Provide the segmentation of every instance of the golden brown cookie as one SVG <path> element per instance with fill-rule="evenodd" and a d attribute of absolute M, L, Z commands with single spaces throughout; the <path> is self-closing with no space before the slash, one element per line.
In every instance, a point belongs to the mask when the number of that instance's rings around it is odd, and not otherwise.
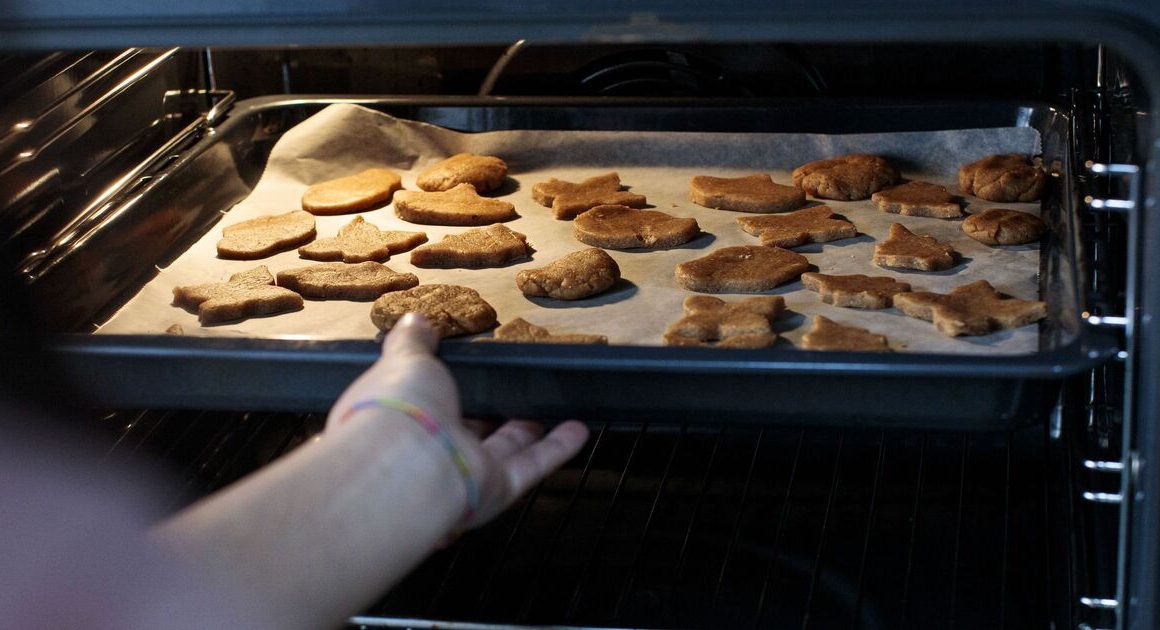
<path fill-rule="evenodd" d="M 513 261 L 529 257 L 532 251 L 524 234 L 513 231 L 501 224 L 494 224 L 487 227 L 472 229 L 459 234 L 446 235 L 441 241 L 419 247 L 411 252 L 411 263 L 420 267 L 451 268 L 459 267 L 474 268 L 501 266 Z"/>
<path fill-rule="evenodd" d="M 754 174 L 746 176 L 733 178 L 721 178 L 709 176 L 694 176 L 690 183 L 690 200 L 704 207 L 742 212 L 763 213 L 783 212 L 800 208 L 806 201 L 805 192 L 795 187 L 774 183 L 768 174 Z"/>
<path fill-rule="evenodd" d="M 871 332 L 867 329 L 839 324 L 821 315 L 815 315 L 811 329 L 803 335 L 801 347 L 806 349 L 826 351 L 852 351 L 883 352 L 890 351 L 886 336 Z"/>
<path fill-rule="evenodd" d="M 991 155 L 962 166 L 959 168 L 958 178 L 961 191 L 989 201 L 1000 202 L 1026 202 L 1039 200 L 1046 183 L 1046 176 L 1043 170 L 1026 155 L 1016 153 Z"/>
<path fill-rule="evenodd" d="M 196 309 L 201 325 L 286 312 L 301 309 L 304 303 L 302 296 L 286 288 L 274 286 L 274 277 L 264 265 L 253 269 L 232 275 L 227 282 L 175 287 L 173 291 L 173 304 L 190 311 Z"/>
<path fill-rule="evenodd" d="M 481 332 L 496 326 L 496 311 L 474 289 L 456 285 L 430 284 L 384 294 L 375 301 L 371 311 L 371 319 L 375 326 L 384 332 L 390 330 L 407 312 L 416 312 L 424 315 L 440 336 L 447 337 Z"/>
<path fill-rule="evenodd" d="M 436 192 L 412 191 L 400 191 L 395 197 L 395 212 L 401 219 L 414 223 L 429 225 L 468 226 L 487 225 L 517 218 L 514 205 L 504 200 L 481 197 L 470 183 L 462 183 L 448 190 Z"/>
<path fill-rule="evenodd" d="M 350 213 L 371 209 L 389 202 L 394 192 L 402 188 L 400 176 L 392 171 L 374 167 L 353 175 L 323 182 L 309 187 L 302 196 L 301 203 L 302 209 L 317 215 L 329 215 Z"/>
<path fill-rule="evenodd" d="M 362 301 L 374 299 L 387 292 L 412 288 L 419 284 L 418 278 L 412 273 L 398 273 L 377 262 L 369 261 L 355 264 L 331 262 L 279 271 L 277 275 L 278 284 L 294 291 L 307 298 L 323 300 L 347 300 Z"/>
<path fill-rule="evenodd" d="M 593 208 L 577 216 L 573 222 L 575 238 L 586 244 L 609 249 L 629 249 L 638 248 L 659 249 L 673 247 L 686 243 L 701 232 L 695 219 L 675 217 L 658 211 L 640 210 L 620 205 L 602 205 Z"/>
<path fill-rule="evenodd" d="M 911 285 L 886 276 L 868 276 L 860 274 L 848 275 L 830 275 L 813 272 L 808 272 L 801 275 L 801 281 L 806 288 L 818 292 L 823 302 L 842 307 L 869 309 L 879 309 L 891 307 L 894 294 L 911 291 Z"/>
<path fill-rule="evenodd" d="M 763 348 L 773 344 L 777 337 L 771 328 L 771 322 L 785 310 L 784 299 L 780 296 L 761 296 L 730 303 L 712 296 L 688 296 L 683 303 L 684 317 L 667 327 L 663 337 L 666 345 L 712 345 L 718 347 L 751 348 Z"/>
<path fill-rule="evenodd" d="M 467 153 L 461 153 L 452 156 L 428 168 L 417 177 L 416 186 L 425 191 L 446 191 L 465 183 L 472 185 L 478 192 L 489 192 L 501 186 L 505 179 L 508 171 L 506 163 L 498 157 L 478 155 Z"/>
<path fill-rule="evenodd" d="M 569 220 L 586 211 L 600 205 L 621 205 L 636 208 L 641 208 L 648 204 L 644 195 L 623 191 L 618 174 L 613 172 L 589 178 L 577 184 L 553 178 L 545 182 L 535 184 L 532 189 L 533 199 L 540 204 L 553 209 L 555 219 Z"/>
<path fill-rule="evenodd" d="M 960 217 L 962 213 L 961 205 L 954 195 L 950 194 L 945 187 L 921 181 L 913 181 L 884 189 L 870 196 L 880 211 L 908 216 L 926 217 L 948 219 Z"/>
<path fill-rule="evenodd" d="M 605 345 L 608 343 L 607 336 L 601 335 L 571 333 L 573 334 L 552 334 L 545 328 L 532 324 L 521 318 L 517 318 L 496 328 L 493 337 L 476 339 L 476 341 L 487 342 L 567 344 Z"/>
<path fill-rule="evenodd" d="M 246 260 L 261 258 L 296 247 L 312 240 L 316 236 L 314 215 L 304 211 L 295 211 L 278 215 L 267 215 L 244 221 L 223 228 L 223 237 L 217 244 L 218 256 L 222 258 Z"/>
<path fill-rule="evenodd" d="M 1038 241 L 1042 236 L 1046 228 L 1045 223 L 1038 217 L 1030 213 L 1000 208 L 989 208 L 980 213 L 969 216 L 962 222 L 962 230 L 972 238 L 987 245 L 1015 245 Z"/>
<path fill-rule="evenodd" d="M 792 174 L 794 185 L 802 189 L 814 197 L 845 201 L 866 199 L 873 193 L 897 182 L 900 176 L 899 171 L 886 160 L 878 156 L 861 154 L 852 154 L 808 163 L 795 169 Z"/>
<path fill-rule="evenodd" d="M 930 236 L 915 234 L 900 224 L 895 223 L 890 226 L 889 238 L 874 247 L 873 264 L 883 267 L 906 268 L 924 271 L 935 271 L 948 269 L 955 266 L 959 254 L 950 246 Z"/>
<path fill-rule="evenodd" d="M 986 335 L 995 330 L 1019 327 L 1046 318 L 1046 302 L 1005 298 L 984 279 L 959 287 L 946 294 L 926 292 L 902 293 L 894 297 L 894 306 L 907 315 L 933 322 L 937 329 L 948 336 L 971 335 Z"/>
<path fill-rule="evenodd" d="M 422 232 L 398 231 L 382 231 L 376 226 L 367 222 L 360 216 L 356 216 L 352 221 L 340 229 L 336 238 L 322 238 L 299 248 L 298 253 L 302 258 L 321 261 L 340 261 L 353 264 L 367 261 L 384 262 L 393 254 L 407 251 L 427 241 L 427 235 Z"/>
<path fill-rule="evenodd" d="M 703 257 L 678 264 L 675 271 L 677 282 L 686 289 L 707 293 L 751 293 L 765 291 L 796 278 L 809 268 L 809 263 L 805 256 L 778 247 L 758 246 L 734 246 L 718 249 Z"/>
<path fill-rule="evenodd" d="M 762 245 L 790 248 L 809 243 L 819 243 L 855 237 L 858 233 L 854 224 L 842 219 L 834 219 L 834 212 L 828 206 L 818 206 L 781 214 L 746 217 L 738 217 L 737 222 L 742 229 L 748 233 L 760 237 Z"/>
<path fill-rule="evenodd" d="M 582 299 L 603 292 L 612 286 L 620 277 L 620 270 L 615 260 L 604 250 L 597 248 L 589 248 L 573 252 L 553 261 L 543 268 L 524 270 L 517 273 L 515 280 L 517 286 L 524 295 L 532 297 L 547 297 L 566 300 Z"/>

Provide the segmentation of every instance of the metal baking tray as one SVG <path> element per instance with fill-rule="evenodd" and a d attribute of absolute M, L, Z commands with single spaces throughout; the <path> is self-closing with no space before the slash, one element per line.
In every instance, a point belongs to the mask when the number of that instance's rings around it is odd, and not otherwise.
<path fill-rule="evenodd" d="M 1039 352 L 1019 356 L 824 353 L 778 348 L 760 351 L 634 346 L 597 347 L 479 344 L 446 339 L 439 352 L 457 377 L 466 415 L 664 421 L 748 421 L 989 430 L 1044 420 L 1055 401 L 1061 380 L 1108 359 L 1116 350 L 1114 342 L 1082 323 L 1082 275 L 1070 116 L 1046 104 L 992 102 L 726 101 L 577 100 L 569 99 L 267 97 L 238 102 L 186 150 L 173 155 L 120 194 L 112 209 L 74 238 L 42 255 L 28 272 L 43 312 L 57 331 L 53 351 L 65 369 L 88 388 L 93 406 L 118 407 L 284 410 L 323 410 L 378 355 L 375 341 L 183 337 L 168 335 L 92 335 L 87 332 L 133 295 L 154 272 L 215 226 L 223 213 L 249 193 L 261 175 L 271 147 L 285 131 L 332 103 L 355 103 L 397 116 L 467 132 L 513 129 L 852 133 L 1032 126 L 1041 133 L 1044 160 L 1057 174 L 1043 203 L 1043 215 L 1050 228 L 1040 247 L 1040 294 L 1049 304 L 1049 318 L 1040 325 Z"/>

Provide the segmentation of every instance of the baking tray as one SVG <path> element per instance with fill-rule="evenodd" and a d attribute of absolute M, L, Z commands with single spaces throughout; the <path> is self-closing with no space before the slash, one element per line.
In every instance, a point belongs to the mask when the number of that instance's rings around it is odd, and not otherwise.
<path fill-rule="evenodd" d="M 1042 209 L 1051 231 L 1040 246 L 1040 290 L 1052 311 L 1040 330 L 1039 352 L 1018 356 L 821 353 L 782 348 L 759 351 L 634 346 L 578 347 L 477 344 L 447 339 L 439 352 L 457 375 L 466 413 L 477 416 L 568 417 L 664 421 L 741 419 L 770 422 L 890 425 L 989 430 L 1043 419 L 1053 402 L 1061 379 L 1103 361 L 1116 350 L 1110 339 L 1093 335 L 1080 322 L 1082 290 L 1069 116 L 1049 106 L 990 102 L 948 103 L 872 103 L 852 101 L 610 101 L 410 98 L 358 99 L 296 97 L 255 99 L 235 105 L 227 119 L 169 167 L 126 198 L 119 211 L 39 274 L 36 290 L 62 329 L 100 322 L 143 285 L 151 274 L 215 226 L 223 212 L 248 195 L 260 177 L 271 147 L 285 131 L 332 103 L 354 103 L 408 119 L 464 131 L 515 129 L 851 133 L 1029 126 L 1040 131 L 1045 161 L 1057 172 Z M 348 382 L 372 361 L 378 347 L 373 341 L 66 334 L 54 345 L 64 365 L 93 391 L 93 403 L 105 406 L 305 410 L 326 408 Z M 69 280 L 80 272 L 88 280 L 85 291 Z"/>

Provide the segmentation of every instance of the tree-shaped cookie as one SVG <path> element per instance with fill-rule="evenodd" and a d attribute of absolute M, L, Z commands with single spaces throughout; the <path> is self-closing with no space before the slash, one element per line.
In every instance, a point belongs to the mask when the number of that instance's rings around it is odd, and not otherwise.
<path fill-rule="evenodd" d="M 857 228 L 847 220 L 833 218 L 835 213 L 828 206 L 817 206 L 782 214 L 739 217 L 736 222 L 747 233 L 760 237 L 762 245 L 790 248 L 809 243 L 818 243 L 850 238 L 857 236 Z"/>
<path fill-rule="evenodd" d="M 532 195 L 534 200 L 544 206 L 552 208 L 555 218 L 565 220 L 571 219 L 592 208 L 602 205 L 620 205 L 636 208 L 641 208 L 648 204 L 645 196 L 623 190 L 618 173 L 611 172 L 589 178 L 577 183 L 552 178 L 545 182 L 535 184 L 532 189 Z"/>
<path fill-rule="evenodd" d="M 984 279 L 958 287 L 947 294 L 928 292 L 902 293 L 894 297 L 894 306 L 907 315 L 932 322 L 939 331 L 949 336 L 970 335 L 984 335 L 1000 329 L 1014 328 L 1038 321 L 1046 316 L 1046 302 L 1005 298 Z"/>
<path fill-rule="evenodd" d="M 358 216 L 340 229 L 337 236 L 332 238 L 321 238 L 298 249 L 298 253 L 302 258 L 321 261 L 340 261 L 353 264 L 369 261 L 384 262 L 393 254 L 407 251 L 427 241 L 427 235 L 422 232 L 400 231 L 384 231 Z"/>
<path fill-rule="evenodd" d="M 875 246 L 873 257 L 873 264 L 884 267 L 908 268 L 923 271 L 935 271 L 948 269 L 954 266 L 958 258 L 958 254 L 954 248 L 930 236 L 915 234 L 902 225 L 895 223 L 890 226 L 889 238 Z"/>
<path fill-rule="evenodd" d="M 762 348 L 773 344 L 777 337 L 771 327 L 771 322 L 785 310 L 784 299 L 780 296 L 761 296 L 730 303 L 712 296 L 691 296 L 686 298 L 683 305 L 684 317 L 670 325 L 664 333 L 664 344 L 686 346 L 690 345 L 741 348 Z"/>
<path fill-rule="evenodd" d="M 196 310 L 201 324 L 208 324 L 291 311 L 301 309 L 304 303 L 301 295 L 285 288 L 274 286 L 274 277 L 264 265 L 253 269 L 232 275 L 227 282 L 175 287 L 173 291 L 173 304 L 191 311 Z"/>
<path fill-rule="evenodd" d="M 890 350 L 886 337 L 863 328 L 840 324 L 820 315 L 814 317 L 812 328 L 802 336 L 802 347 L 806 349 L 828 351 L 864 351 L 881 352 Z"/>

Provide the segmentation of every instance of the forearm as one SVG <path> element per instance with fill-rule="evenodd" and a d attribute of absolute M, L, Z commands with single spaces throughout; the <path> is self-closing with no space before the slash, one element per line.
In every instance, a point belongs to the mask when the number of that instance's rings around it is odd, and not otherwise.
<path fill-rule="evenodd" d="M 317 442 L 304 446 L 271 466 L 181 513 L 155 530 L 155 536 L 195 570 L 248 600 L 243 605 L 261 607 L 264 613 L 285 627 L 323 628 L 366 606 L 409 571 L 440 542 L 462 514 L 465 504 L 465 487 L 440 444 L 402 412 L 385 410 L 358 415 Z"/>

